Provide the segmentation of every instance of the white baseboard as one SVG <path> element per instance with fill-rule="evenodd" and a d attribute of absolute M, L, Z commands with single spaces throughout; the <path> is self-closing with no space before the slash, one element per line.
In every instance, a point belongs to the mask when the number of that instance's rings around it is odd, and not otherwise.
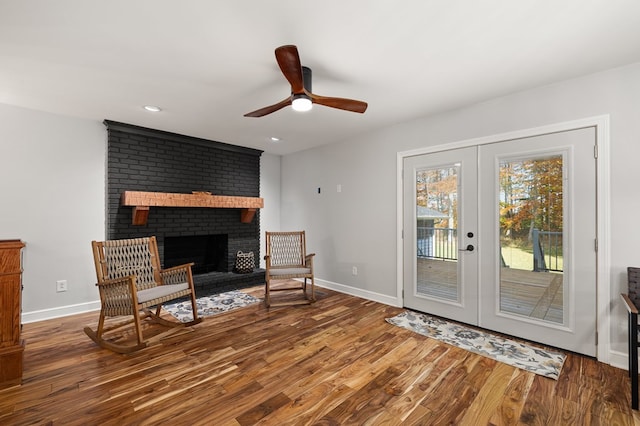
<path fill-rule="evenodd" d="M 350 295 L 373 301 L 396 307 L 401 307 L 395 297 L 389 296 L 374 292 L 353 287 L 316 278 L 315 281 L 317 286 L 322 287 Z"/>
<path fill-rule="evenodd" d="M 22 323 L 29 323 L 63 317 L 87 312 L 100 310 L 100 300 L 92 302 L 88 302 L 80 304 L 70 305 L 48 309 L 22 313 Z"/>
<path fill-rule="evenodd" d="M 609 351 L 609 364 L 614 367 L 626 370 L 628 370 L 628 363 L 629 361 L 628 354 L 624 352 L 614 351 Z"/>

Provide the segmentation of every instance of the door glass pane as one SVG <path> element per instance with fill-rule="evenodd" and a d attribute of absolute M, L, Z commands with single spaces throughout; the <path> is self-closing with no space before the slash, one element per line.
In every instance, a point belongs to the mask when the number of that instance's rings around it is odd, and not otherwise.
<path fill-rule="evenodd" d="M 417 294 L 459 302 L 457 233 L 458 211 L 458 185 L 459 165 L 449 165 L 447 166 L 420 170 L 416 174 L 416 195 L 417 281 Z"/>
<path fill-rule="evenodd" d="M 555 323 L 562 324 L 564 320 L 563 305 L 564 290 L 563 235 L 563 155 L 554 155 L 500 162 L 499 192 L 500 196 L 499 206 L 501 267 L 500 280 L 500 311 Z"/>

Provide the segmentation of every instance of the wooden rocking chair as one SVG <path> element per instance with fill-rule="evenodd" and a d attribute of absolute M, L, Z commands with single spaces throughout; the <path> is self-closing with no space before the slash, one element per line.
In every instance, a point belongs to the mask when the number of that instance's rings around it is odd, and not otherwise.
<path fill-rule="evenodd" d="M 272 305 L 277 306 L 315 303 L 315 295 L 313 261 L 314 253 L 306 254 L 306 246 L 305 231 L 298 231 L 294 232 L 266 232 L 266 254 L 264 258 L 266 262 L 265 285 L 265 303 L 267 307 L 272 306 L 270 292 L 279 291 L 302 290 L 305 299 L 280 302 Z M 304 278 L 300 285 L 283 287 L 272 287 L 272 281 L 279 280 L 288 280 L 296 278 Z M 307 291 L 307 282 L 310 278 L 310 295 Z"/>
<path fill-rule="evenodd" d="M 192 263 L 161 270 L 156 237 L 92 242 L 93 253 L 101 304 L 99 319 L 96 332 L 88 326 L 83 329 L 87 335 L 101 347 L 120 353 L 130 353 L 143 348 L 185 327 L 200 323 L 202 319 L 198 318 L 191 267 Z M 194 319 L 190 322 L 182 323 L 161 318 L 160 314 L 163 303 L 188 296 L 191 300 Z M 104 333 L 109 333 L 134 323 L 136 341 L 132 343 L 118 343 L 121 337 L 106 337 Z M 169 327 L 169 329 L 148 339 L 143 338 L 142 323 L 145 319 L 158 324 Z M 119 316 L 130 316 L 128 320 L 105 327 L 105 318 Z"/>

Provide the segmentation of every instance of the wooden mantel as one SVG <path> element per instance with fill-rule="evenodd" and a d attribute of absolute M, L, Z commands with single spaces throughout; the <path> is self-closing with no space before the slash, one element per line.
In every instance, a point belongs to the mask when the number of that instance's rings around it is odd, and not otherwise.
<path fill-rule="evenodd" d="M 123 191 L 121 198 L 121 206 L 133 206 L 132 225 L 146 225 L 150 207 L 175 207 L 210 208 L 236 208 L 241 209 L 240 221 L 244 223 L 248 223 L 252 221 L 257 209 L 265 207 L 263 198 L 253 197 L 211 195 L 212 194 L 201 192 L 195 192 L 191 194 L 179 193 L 149 192 L 135 191 Z"/>

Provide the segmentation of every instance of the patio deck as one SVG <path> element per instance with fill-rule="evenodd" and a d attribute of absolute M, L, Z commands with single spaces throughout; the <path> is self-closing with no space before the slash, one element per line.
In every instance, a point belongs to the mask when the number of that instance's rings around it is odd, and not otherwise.
<path fill-rule="evenodd" d="M 561 324 L 563 320 L 563 289 L 562 285 L 563 277 L 562 273 L 542 272 L 537 272 L 508 268 L 502 268 L 501 275 L 501 292 L 500 303 L 502 311 L 523 316 Z M 456 272 L 457 262 L 422 258 L 418 258 L 418 291 L 423 294 L 448 300 L 457 300 Z"/>

